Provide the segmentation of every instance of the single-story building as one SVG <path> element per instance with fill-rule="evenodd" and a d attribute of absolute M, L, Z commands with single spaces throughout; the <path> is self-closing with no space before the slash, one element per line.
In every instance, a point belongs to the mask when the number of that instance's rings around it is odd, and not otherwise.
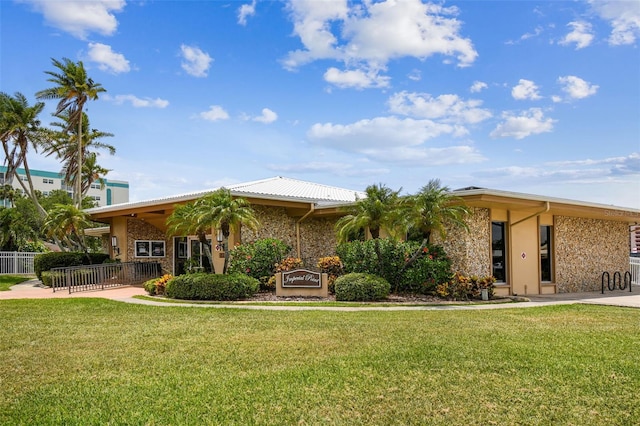
<path fill-rule="evenodd" d="M 596 290 L 600 287 L 602 273 L 629 270 L 629 235 L 631 226 L 640 222 L 640 210 L 527 194 L 470 187 L 453 191 L 474 213 L 467 219 L 470 232 L 452 228 L 444 241 L 433 241 L 443 245 L 453 262 L 454 269 L 468 275 L 495 275 L 498 295 L 525 295 Z M 294 249 L 295 254 L 302 258 L 316 258 L 333 254 L 336 244 L 335 222 L 343 213 L 341 208 L 365 196 L 363 192 L 281 177 L 226 186 L 233 196 L 246 198 L 252 205 L 261 225 L 257 231 L 242 229 L 230 237 L 229 246 L 268 237 L 281 239 Z M 167 236 L 166 220 L 177 205 L 190 202 L 214 190 L 210 190 L 150 200 L 87 209 L 92 219 L 109 225 L 109 233 L 104 237 L 112 257 L 124 261 L 159 261 L 166 273 L 180 274 L 187 259 L 194 258 L 207 268 L 200 243 L 195 236 Z M 215 248 L 213 269 L 220 271 L 225 260 L 219 244 Z M 211 239 L 217 238 L 217 230 L 212 230 Z"/>

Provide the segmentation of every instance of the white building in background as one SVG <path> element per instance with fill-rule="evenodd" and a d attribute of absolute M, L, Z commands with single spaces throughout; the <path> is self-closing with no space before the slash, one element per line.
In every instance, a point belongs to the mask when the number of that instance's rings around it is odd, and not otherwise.
<path fill-rule="evenodd" d="M 104 186 L 101 186 L 100 182 L 94 182 L 88 191 L 87 196 L 92 198 L 96 202 L 98 207 L 129 202 L 129 183 L 125 181 L 121 181 L 104 179 Z M 43 195 L 47 195 L 54 190 L 63 190 L 72 193 L 72 188 L 65 184 L 62 173 L 30 169 L 32 181 L 35 190 L 41 191 Z M 23 191 L 17 179 L 28 180 L 23 169 L 19 168 L 16 175 L 13 180 L 12 187 L 19 191 Z M 5 185 L 5 174 L 7 170 L 6 166 L 0 166 L 0 185 Z M 0 207 L 9 204 L 4 200 L 0 200 Z"/>

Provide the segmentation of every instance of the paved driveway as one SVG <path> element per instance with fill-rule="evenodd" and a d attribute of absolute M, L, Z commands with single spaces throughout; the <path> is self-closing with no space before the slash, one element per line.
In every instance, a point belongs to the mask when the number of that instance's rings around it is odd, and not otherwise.
<path fill-rule="evenodd" d="M 633 292 L 616 290 L 611 292 L 607 291 L 604 295 L 599 292 L 574 293 L 528 296 L 529 301 L 525 301 L 517 303 L 490 303 L 467 305 L 394 306 L 390 307 L 358 307 L 276 306 L 229 304 L 207 304 L 171 303 L 139 299 L 134 298 L 133 296 L 146 294 L 143 288 L 134 286 L 120 287 L 102 290 L 90 291 L 69 294 L 67 291 L 54 292 L 50 289 L 40 287 L 40 281 L 32 280 L 11 287 L 11 291 L 0 291 L 0 300 L 13 299 L 22 299 L 98 297 L 130 303 L 161 306 L 206 307 L 256 309 L 287 310 L 333 310 L 350 311 L 373 310 L 460 310 L 483 309 L 501 309 L 531 307 L 551 305 L 581 303 L 607 305 L 625 307 L 640 308 L 640 286 L 633 286 Z"/>

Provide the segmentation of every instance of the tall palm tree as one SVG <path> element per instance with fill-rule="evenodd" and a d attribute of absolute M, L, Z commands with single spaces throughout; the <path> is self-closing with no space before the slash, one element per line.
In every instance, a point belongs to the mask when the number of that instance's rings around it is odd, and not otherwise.
<path fill-rule="evenodd" d="M 27 184 L 21 179 L 17 180 L 24 191 L 33 201 L 42 217 L 46 216 L 46 212 L 39 203 L 34 188 L 29 167 L 27 154 L 31 146 L 35 151 L 46 139 L 46 133 L 41 127 L 38 116 L 44 107 L 44 103 L 40 102 L 30 106 L 25 96 L 18 92 L 13 97 L 5 93 L 0 93 L 0 138 L 5 156 L 5 161 L 7 166 L 6 179 L 10 184 L 19 167 L 24 168 Z"/>
<path fill-rule="evenodd" d="M 77 154 L 78 146 L 77 128 L 71 124 L 68 111 L 64 111 L 57 116 L 62 121 L 50 123 L 52 126 L 61 130 L 51 131 L 51 142 L 42 150 L 47 156 L 54 155 L 63 163 L 63 169 L 64 181 L 71 186 L 75 180 L 75 175 L 77 171 L 78 158 Z M 86 164 L 95 154 L 89 149 L 103 149 L 108 151 L 112 156 L 116 150 L 114 146 L 100 141 L 103 137 L 113 137 L 112 133 L 100 131 L 96 129 L 90 129 L 89 117 L 83 112 L 82 131 L 82 156 Z M 83 197 L 87 192 L 86 182 L 85 165 L 83 165 L 82 182 L 81 188 Z"/>
<path fill-rule="evenodd" d="M 187 203 L 189 204 L 178 205 L 167 219 L 167 233 L 170 235 L 196 235 L 211 266 L 213 267 L 213 260 L 210 241 L 205 236 L 211 232 L 211 225 L 206 223 L 199 223 L 197 220 L 197 213 L 195 203 Z"/>
<path fill-rule="evenodd" d="M 77 164 L 82 165 L 83 161 L 83 138 L 82 134 L 83 116 L 83 109 L 87 101 L 98 99 L 98 94 L 107 91 L 100 84 L 93 81 L 87 74 L 82 61 L 74 62 L 67 58 L 60 61 L 52 58 L 52 63 L 59 70 L 44 72 L 52 77 L 47 80 L 56 86 L 36 92 L 37 99 L 59 99 L 55 114 L 59 116 L 64 110 L 68 112 L 70 126 L 76 126 L 77 149 L 76 158 Z M 81 206 L 82 195 L 81 186 L 81 176 L 76 174 L 74 184 L 74 201 L 77 207 Z"/>
<path fill-rule="evenodd" d="M 249 202 L 243 198 L 234 198 L 229 190 L 225 188 L 221 188 L 198 199 L 189 207 L 179 206 L 168 219 L 169 231 L 173 233 L 177 230 L 198 235 L 201 242 L 208 231 L 215 228 L 221 231 L 223 238 L 223 247 L 225 258 L 223 273 L 226 273 L 228 264 L 228 239 L 231 233 L 239 230 L 242 225 L 254 230 L 260 225 Z M 213 266 L 212 257 L 208 258 Z"/>
<path fill-rule="evenodd" d="M 407 197 L 403 201 L 403 206 L 406 229 L 411 233 L 418 235 L 422 238 L 422 242 L 418 250 L 414 253 L 405 266 L 409 266 L 419 255 L 428 243 L 433 232 L 438 232 L 442 238 L 446 238 L 447 226 L 453 226 L 460 227 L 468 231 L 468 225 L 464 219 L 470 214 L 470 209 L 464 205 L 462 199 L 452 194 L 449 188 L 441 185 L 439 179 L 431 179 L 417 194 Z"/>
<path fill-rule="evenodd" d="M 101 167 L 97 162 L 97 154 L 91 151 L 86 157 L 83 165 L 82 174 L 82 194 L 86 195 L 89 189 L 94 182 L 99 182 L 101 190 L 105 185 L 105 181 L 104 176 L 111 170 Z"/>
<path fill-rule="evenodd" d="M 70 248 L 78 249 L 87 253 L 87 246 L 85 240 L 85 229 L 91 227 L 91 222 L 87 213 L 72 205 L 56 204 L 49 212 L 43 226 L 47 236 L 55 238 L 66 244 Z"/>
<path fill-rule="evenodd" d="M 347 241 L 349 236 L 359 232 L 359 230 L 368 228 L 372 238 L 378 239 L 382 228 L 390 232 L 393 232 L 398 221 L 398 207 L 400 199 L 400 190 L 394 191 L 382 184 L 368 186 L 365 190 L 366 197 L 361 199 L 357 199 L 355 204 L 346 209 L 347 214 L 339 219 L 336 224 L 337 235 L 340 242 Z"/>

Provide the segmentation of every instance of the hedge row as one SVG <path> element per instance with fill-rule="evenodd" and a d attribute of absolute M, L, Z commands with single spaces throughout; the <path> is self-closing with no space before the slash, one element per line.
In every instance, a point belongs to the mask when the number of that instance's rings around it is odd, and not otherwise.
<path fill-rule="evenodd" d="M 38 279 L 42 280 L 42 271 L 48 271 L 54 268 L 96 264 L 100 264 L 109 259 L 109 255 L 104 253 L 63 252 L 49 252 L 36 255 L 34 259 L 34 271 Z"/>
<path fill-rule="evenodd" d="M 247 275 L 237 273 L 224 275 L 220 274 L 197 273 L 181 275 L 170 279 L 166 284 L 165 294 L 168 298 L 187 300 L 237 300 L 247 298 L 253 296 L 258 290 L 260 285 L 258 280 Z"/>

